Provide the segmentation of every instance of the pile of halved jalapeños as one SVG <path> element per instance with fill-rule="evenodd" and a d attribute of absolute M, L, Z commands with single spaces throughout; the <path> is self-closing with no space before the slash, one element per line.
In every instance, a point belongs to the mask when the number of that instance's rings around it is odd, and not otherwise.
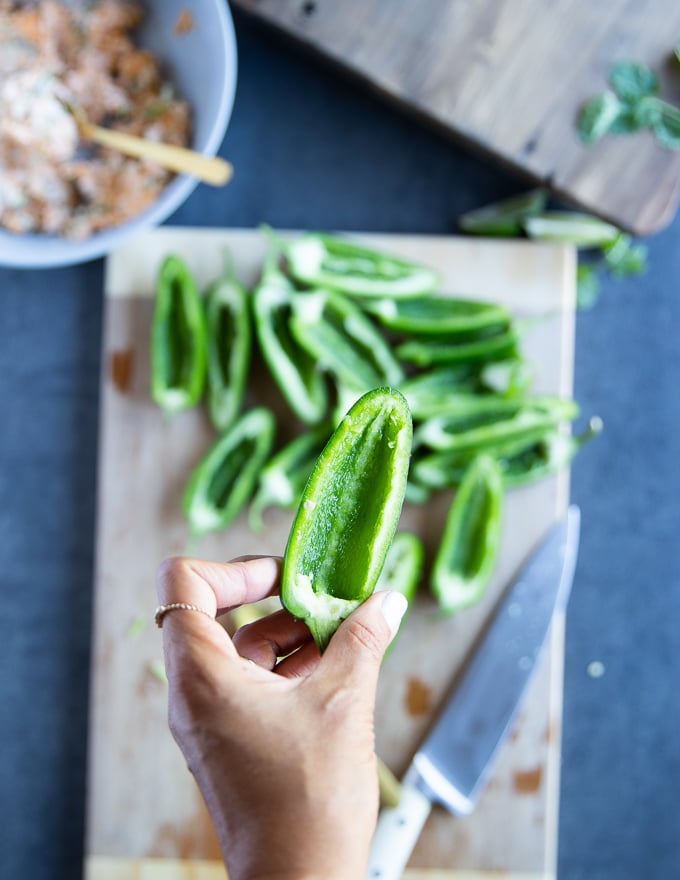
<path fill-rule="evenodd" d="M 267 507 L 299 507 L 283 565 L 282 599 L 291 612 L 306 619 L 321 650 L 341 619 L 377 586 L 403 590 L 411 599 L 423 569 L 423 550 L 418 537 L 401 532 L 394 536 L 403 500 L 424 504 L 436 490 L 456 490 L 430 574 L 430 586 L 443 612 L 452 613 L 479 600 L 493 571 L 500 540 L 502 501 L 506 490 L 541 478 L 567 466 L 582 444 L 598 432 L 602 424 L 594 418 L 582 435 L 574 436 L 565 428 L 579 413 L 574 400 L 532 394 L 517 322 L 502 305 L 439 294 L 440 279 L 436 271 L 331 235 L 310 233 L 283 240 L 267 230 L 269 249 L 258 284 L 247 291 L 229 269 L 202 295 L 184 262 L 169 255 L 160 266 L 151 336 L 151 394 L 156 403 L 169 414 L 194 406 L 206 395 L 210 415 L 219 437 L 189 478 L 182 507 L 194 536 L 226 527 L 248 504 L 251 528 L 260 530 Z M 306 427 L 292 441 L 276 448 L 276 418 L 267 407 L 243 408 L 255 343 L 291 413 Z M 304 613 L 317 596 L 329 596 L 336 611 Z"/>

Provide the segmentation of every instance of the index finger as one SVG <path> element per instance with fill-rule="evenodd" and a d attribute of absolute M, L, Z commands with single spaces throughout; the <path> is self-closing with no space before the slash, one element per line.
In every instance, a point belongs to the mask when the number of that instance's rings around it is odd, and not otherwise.
<path fill-rule="evenodd" d="M 220 563 L 184 557 L 172 557 L 164 561 L 159 569 L 157 580 L 158 599 L 161 604 L 184 603 L 195 605 L 215 616 L 241 604 L 252 603 L 275 593 L 278 583 L 281 563 L 280 559 L 268 556 L 240 557 L 232 562 Z"/>

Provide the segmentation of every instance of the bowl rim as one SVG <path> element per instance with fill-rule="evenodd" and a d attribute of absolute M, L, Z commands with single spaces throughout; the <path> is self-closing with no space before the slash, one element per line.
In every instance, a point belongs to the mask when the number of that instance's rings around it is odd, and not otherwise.
<path fill-rule="evenodd" d="M 71 240 L 55 235 L 10 233 L 0 227 L 0 267 L 41 269 L 84 263 L 107 255 L 132 235 L 161 224 L 187 199 L 200 182 L 197 178 L 184 174 L 175 177 L 150 207 L 121 225 L 104 230 L 82 240 Z M 214 5 L 225 46 L 225 74 L 219 99 L 218 109 L 202 153 L 207 156 L 216 155 L 223 140 L 232 114 L 236 91 L 238 59 L 233 20 L 227 3 L 217 1 Z"/>

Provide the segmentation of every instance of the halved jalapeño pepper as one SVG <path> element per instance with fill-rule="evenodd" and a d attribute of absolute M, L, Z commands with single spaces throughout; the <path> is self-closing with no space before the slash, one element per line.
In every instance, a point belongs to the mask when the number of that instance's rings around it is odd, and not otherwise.
<path fill-rule="evenodd" d="M 414 597 L 424 558 L 424 550 L 422 542 L 416 534 L 408 532 L 398 532 L 394 537 L 387 554 L 377 585 L 375 590 L 387 590 L 401 592 L 410 602 Z"/>
<path fill-rule="evenodd" d="M 206 304 L 207 338 L 208 401 L 211 420 L 218 431 L 224 432 L 237 417 L 242 404 L 250 360 L 251 344 L 251 331 L 250 310 L 248 293 L 238 282 L 231 271 L 227 271 L 222 278 L 218 279 L 208 290 Z"/>
<path fill-rule="evenodd" d="M 172 414 L 189 408 L 197 404 L 204 390 L 206 371 L 206 328 L 202 301 L 194 279 L 183 261 L 176 256 L 170 255 L 163 260 L 158 275 L 154 312 L 152 321 L 150 347 L 151 367 L 151 394 L 153 399 L 165 412 Z"/>
<path fill-rule="evenodd" d="M 571 399 L 548 396 L 522 399 L 508 398 L 494 395 L 478 396 L 461 394 L 451 396 L 448 401 L 449 410 L 422 422 L 416 431 L 414 439 L 418 445 L 424 445 L 436 450 L 459 453 L 466 452 L 493 451 L 495 455 L 510 454 L 508 450 L 515 450 L 526 447 L 533 439 L 538 440 L 548 430 L 557 426 L 560 422 L 573 420 L 578 414 L 578 405 Z"/>
<path fill-rule="evenodd" d="M 484 363 L 518 357 L 518 333 L 512 325 L 497 332 L 477 333 L 443 336 L 434 336 L 408 340 L 397 347 L 397 355 L 401 360 L 423 367 L 439 364 Z"/>
<path fill-rule="evenodd" d="M 480 372 L 474 365 L 468 364 L 437 366 L 405 380 L 400 387 L 409 404 L 414 419 L 423 420 L 448 411 L 450 398 L 464 395 L 475 400 L 479 397 L 476 393 L 479 382 Z"/>
<path fill-rule="evenodd" d="M 362 391 L 385 385 L 399 385 L 403 378 L 403 372 L 386 342 L 370 321 L 357 306 L 346 297 L 329 290 L 316 290 L 305 293 L 298 293 L 293 300 L 293 311 L 290 323 L 291 330 L 299 343 L 320 366 L 333 374 L 339 382 Z"/>
<path fill-rule="evenodd" d="M 239 418 L 225 434 L 220 437 L 196 468 L 190 478 L 183 497 L 183 511 L 188 521 L 193 535 L 197 536 L 225 527 L 237 516 L 252 494 L 261 466 L 268 456 L 273 442 L 275 427 L 274 416 L 268 409 L 261 407 L 249 411 Z"/>
<path fill-rule="evenodd" d="M 284 605 L 294 616 L 306 622 L 320 651 L 324 650 L 341 621 L 373 593 L 400 516 L 408 472 L 412 433 L 411 417 L 406 401 L 399 392 L 388 388 L 378 388 L 362 396 L 335 430 L 320 456 L 304 489 L 285 552 L 281 580 L 281 598 Z"/>
<path fill-rule="evenodd" d="M 540 188 L 472 210 L 462 215 L 458 221 L 459 227 L 468 233 L 491 236 L 515 236 L 521 234 L 525 219 L 542 212 L 547 204 L 548 195 L 547 190 Z"/>
<path fill-rule="evenodd" d="M 424 562 L 424 548 L 421 540 L 416 534 L 409 532 L 398 532 L 394 537 L 389 549 L 375 589 L 379 591 L 386 590 L 400 592 L 405 596 L 409 604 L 409 610 L 416 593 Z M 402 620 L 400 630 L 406 618 L 406 614 Z M 393 639 L 390 646 L 395 643 Z"/>
<path fill-rule="evenodd" d="M 298 436 L 276 453 L 264 466 L 259 476 L 257 490 L 249 509 L 249 524 L 253 531 L 261 531 L 263 527 L 262 514 L 264 510 L 271 506 L 287 508 L 292 507 L 297 503 L 317 459 L 332 431 L 329 425 L 322 425 L 309 430 Z"/>
<path fill-rule="evenodd" d="M 255 328 L 261 351 L 271 373 L 281 392 L 295 414 L 306 424 L 316 424 L 324 418 L 327 406 L 327 393 L 325 380 L 316 362 L 291 334 L 289 326 L 295 290 L 286 277 L 276 269 L 266 270 L 260 283 L 253 293 L 252 303 L 255 322 Z"/>
<path fill-rule="evenodd" d="M 387 298 L 362 301 L 362 307 L 388 328 L 416 335 L 447 334 L 462 334 L 506 327 L 510 321 L 510 316 L 506 309 L 496 304 L 458 298 L 426 296 L 415 299 L 401 299 Z"/>
<path fill-rule="evenodd" d="M 449 614 L 476 603 L 484 593 L 495 567 L 501 539 L 503 487 L 501 472 L 496 461 L 491 456 L 479 455 L 469 466 L 449 510 L 442 539 L 432 568 L 431 587 L 442 612 Z"/>
<path fill-rule="evenodd" d="M 499 361 L 493 361 L 482 366 L 479 372 L 479 386 L 481 391 L 500 394 L 506 397 L 520 397 L 528 392 L 533 378 L 531 366 L 520 355 Z"/>
<path fill-rule="evenodd" d="M 523 486 L 560 471 L 568 466 L 582 446 L 599 434 L 602 429 L 602 420 L 594 416 L 584 431 L 578 435 L 567 434 L 557 430 L 548 431 L 542 439 L 516 454 L 499 460 L 504 486 L 510 488 Z"/>
<path fill-rule="evenodd" d="M 353 296 L 370 297 L 417 297 L 432 292 L 439 284 L 439 274 L 431 269 L 366 247 L 342 237 L 326 234 L 311 233 L 297 238 L 286 246 L 285 252 L 291 275 L 300 282 L 315 287 L 331 288 Z"/>
<path fill-rule="evenodd" d="M 593 418 L 584 432 L 574 436 L 555 427 L 544 430 L 539 437 L 531 436 L 522 441 L 490 447 L 486 451 L 496 457 L 502 474 L 503 484 L 506 489 L 523 486 L 556 473 L 567 467 L 583 445 L 600 433 L 603 424 L 599 418 Z M 474 454 L 470 452 L 448 452 L 444 451 L 423 456 L 413 463 L 410 478 L 424 494 L 429 490 L 455 487 L 459 485 Z"/>

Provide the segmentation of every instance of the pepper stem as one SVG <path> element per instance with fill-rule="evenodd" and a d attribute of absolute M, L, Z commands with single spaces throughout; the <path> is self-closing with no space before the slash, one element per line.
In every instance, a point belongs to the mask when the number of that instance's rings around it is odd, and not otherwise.
<path fill-rule="evenodd" d="M 579 448 L 600 434 L 604 427 L 602 419 L 598 416 L 593 416 L 589 421 L 587 428 L 582 433 L 573 439 L 578 449 Z"/>

